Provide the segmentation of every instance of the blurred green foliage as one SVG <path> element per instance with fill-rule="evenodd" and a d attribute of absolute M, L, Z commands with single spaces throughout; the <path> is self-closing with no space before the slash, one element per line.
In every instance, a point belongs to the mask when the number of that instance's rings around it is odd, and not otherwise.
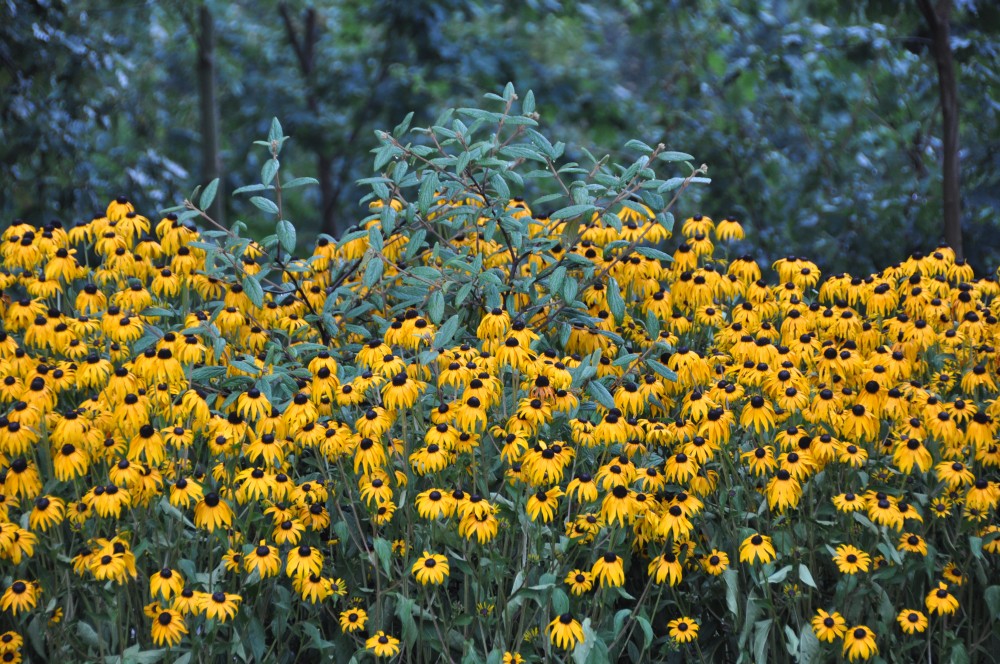
<path fill-rule="evenodd" d="M 738 216 L 749 228 L 745 251 L 763 259 L 807 254 L 827 270 L 868 271 L 917 249 L 929 250 L 942 238 L 939 110 L 936 73 L 923 21 L 914 3 L 874 0 L 845 3 L 826 0 L 626 0 L 610 3 L 539 0 L 344 0 L 310 8 L 305 2 L 286 3 L 246 0 L 239 3 L 208 1 L 216 32 L 215 60 L 225 192 L 260 170 L 259 156 L 247 149 L 277 115 L 299 147 L 282 166 L 290 176 L 317 176 L 325 159 L 331 220 L 337 235 L 360 219 L 358 178 L 367 176 L 376 127 L 392 126 L 414 109 L 414 124 L 428 123 L 445 107 L 473 103 L 483 89 L 500 90 L 507 81 L 536 92 L 542 124 L 572 144 L 609 148 L 636 136 L 688 151 L 708 166 L 713 181 L 683 212 Z M 134 196 L 139 209 L 153 216 L 205 180 L 201 169 L 195 17 L 202 1 L 4 0 L 0 44 L 0 207 L 4 220 L 23 217 L 37 223 L 53 217 L 68 221 L 120 192 Z M 957 0 L 952 19 L 953 47 L 960 72 L 963 215 L 967 255 L 980 270 L 1000 263 L 1000 71 L 1000 8 L 988 1 Z M 289 214 L 306 240 L 321 230 L 321 187 Z M 246 215 L 245 202 L 226 195 L 228 221 Z M 314 35 L 308 72 L 296 46 Z"/>

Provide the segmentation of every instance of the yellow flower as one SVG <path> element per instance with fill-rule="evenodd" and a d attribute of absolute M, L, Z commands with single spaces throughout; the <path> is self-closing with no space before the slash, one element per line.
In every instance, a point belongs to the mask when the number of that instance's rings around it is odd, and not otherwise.
<path fill-rule="evenodd" d="M 422 555 L 413 565 L 411 570 L 418 582 L 424 585 L 437 585 L 442 584 L 449 575 L 450 569 L 447 559 L 443 554 L 432 554 L 425 550 Z"/>
<path fill-rule="evenodd" d="M 688 617 L 682 617 L 671 620 L 667 625 L 669 636 L 679 643 L 687 643 L 696 640 L 699 628 L 699 625 L 692 619 Z"/>
<path fill-rule="evenodd" d="M 750 536 L 743 540 L 740 547 L 740 562 L 754 563 L 756 561 L 766 564 L 775 558 L 776 552 L 771 541 L 771 537 L 760 535 L 759 533 Z"/>
<path fill-rule="evenodd" d="M 925 605 L 931 614 L 946 615 L 950 615 L 955 613 L 959 606 L 958 599 L 949 592 L 947 583 L 939 582 L 937 588 L 930 591 L 925 598 Z"/>
<path fill-rule="evenodd" d="M 373 651 L 376 657 L 391 657 L 395 655 L 399 652 L 399 640 L 386 634 L 380 630 L 366 640 L 365 646 L 368 650 Z"/>
<path fill-rule="evenodd" d="M 358 631 L 364 629 L 367 619 L 367 613 L 362 609 L 355 608 L 343 611 L 339 615 L 339 619 L 342 630 L 347 633 Z"/>
<path fill-rule="evenodd" d="M 909 634 L 922 633 L 925 631 L 928 625 L 928 619 L 923 613 L 917 610 L 903 609 L 897 616 L 897 621 L 903 631 Z"/>
<path fill-rule="evenodd" d="M 871 559 L 870 555 L 851 545 L 843 544 L 836 548 L 836 555 L 832 558 L 837 565 L 839 570 L 843 573 L 852 575 L 859 571 L 868 572 L 871 563 Z"/>
<path fill-rule="evenodd" d="M 625 580 L 623 559 L 610 551 L 596 560 L 591 571 L 593 577 L 602 588 L 606 585 L 610 587 L 617 587 L 623 585 Z"/>
<path fill-rule="evenodd" d="M 878 648 L 875 640 L 875 636 L 871 629 L 864 625 L 861 625 L 848 629 L 843 636 L 844 641 L 842 651 L 851 663 L 857 659 L 866 660 L 873 656 L 878 654 Z"/>
<path fill-rule="evenodd" d="M 846 622 L 842 615 L 837 612 L 828 613 L 822 609 L 818 609 L 811 622 L 813 631 L 818 639 L 825 642 L 832 642 L 838 638 L 843 637 L 847 630 Z"/>
<path fill-rule="evenodd" d="M 178 611 L 171 609 L 164 609 L 154 616 L 151 631 L 154 643 L 157 645 L 165 645 L 169 647 L 177 645 L 181 642 L 183 635 L 189 633 L 183 618 Z"/>
<path fill-rule="evenodd" d="M 23 580 L 15 580 L 5 591 L 0 599 L 0 609 L 11 612 L 15 616 L 19 613 L 32 610 L 36 605 L 40 592 L 35 583 Z"/>
<path fill-rule="evenodd" d="M 239 605 L 242 601 L 242 597 L 236 594 L 232 594 L 221 591 L 217 591 L 211 594 L 202 593 L 200 600 L 200 609 L 208 619 L 214 619 L 224 622 L 234 618 L 238 610 Z"/>
<path fill-rule="evenodd" d="M 583 642 L 585 638 L 581 624 L 569 613 L 563 613 L 548 624 L 548 630 L 551 643 L 565 650 L 572 650 L 578 642 Z"/>

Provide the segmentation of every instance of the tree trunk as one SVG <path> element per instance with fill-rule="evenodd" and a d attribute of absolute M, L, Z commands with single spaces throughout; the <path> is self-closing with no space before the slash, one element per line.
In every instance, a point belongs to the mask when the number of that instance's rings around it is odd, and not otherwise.
<path fill-rule="evenodd" d="M 943 208 L 945 241 L 955 251 L 958 258 L 964 257 L 961 221 L 960 176 L 959 153 L 959 105 L 955 67 L 950 41 L 950 15 L 952 7 L 952 0 L 939 0 L 936 7 L 928 0 L 917 0 L 931 33 L 932 49 L 938 73 L 940 102 L 942 114 L 943 154 Z"/>
<path fill-rule="evenodd" d="M 203 4 L 199 7 L 198 20 L 197 48 L 198 53 L 197 76 L 198 80 L 202 161 L 201 168 L 201 178 L 204 185 L 216 178 L 220 178 L 219 190 L 208 212 L 218 223 L 224 223 L 224 188 L 221 179 L 222 173 L 219 149 L 219 114 L 215 76 L 215 61 L 214 57 L 215 41 L 214 28 L 212 16 L 207 5 Z"/>
<path fill-rule="evenodd" d="M 315 46 L 319 38 L 316 12 L 313 7 L 306 8 L 303 16 L 301 33 L 296 27 L 285 3 L 281 2 L 278 7 L 289 40 L 295 53 L 306 90 L 306 102 L 314 123 L 319 124 L 320 116 L 320 101 L 313 74 L 315 66 Z M 319 232 L 336 237 L 338 230 L 335 217 L 335 209 L 339 193 L 333 182 L 333 162 L 327 140 L 318 140 L 312 145 L 317 161 L 317 177 L 320 189 Z"/>

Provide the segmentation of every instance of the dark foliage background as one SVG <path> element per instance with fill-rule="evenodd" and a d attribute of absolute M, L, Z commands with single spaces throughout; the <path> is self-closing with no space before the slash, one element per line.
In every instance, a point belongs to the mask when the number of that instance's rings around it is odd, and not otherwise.
<path fill-rule="evenodd" d="M 221 175 L 225 192 L 257 179 L 261 156 L 250 147 L 277 115 L 293 139 L 282 171 L 323 182 L 296 200 L 290 215 L 305 240 L 321 232 L 339 234 L 358 220 L 361 191 L 353 182 L 369 174 L 375 128 L 390 128 L 412 109 L 415 125 L 428 124 L 442 108 L 476 102 L 484 91 L 499 91 L 508 80 L 535 92 L 543 125 L 572 146 L 614 151 L 632 137 L 691 153 L 708 166 L 713 183 L 685 201 L 681 214 L 737 215 L 749 227 L 745 251 L 767 261 L 787 254 L 808 255 L 828 271 L 870 271 L 919 249 L 930 250 L 943 238 L 941 113 L 932 39 L 917 2 L 805 0 L 624 0 L 612 3 L 545 0 L 350 0 L 320 3 L 262 1 L 3 0 L 0 45 L 0 209 L 3 219 L 74 221 L 126 192 L 149 217 L 181 200 L 197 185 Z M 1000 256 L 1000 8 L 993 2 L 955 0 L 950 17 L 960 111 L 961 216 L 967 256 L 979 270 L 996 268 Z M 225 195 L 216 214 L 227 221 L 255 216 L 244 201 Z"/>

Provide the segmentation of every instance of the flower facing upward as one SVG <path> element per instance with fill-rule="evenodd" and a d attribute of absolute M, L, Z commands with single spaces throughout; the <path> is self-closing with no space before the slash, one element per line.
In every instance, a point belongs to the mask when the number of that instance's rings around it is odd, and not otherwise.
<path fill-rule="evenodd" d="M 681 617 L 670 621 L 667 625 L 669 636 L 679 643 L 685 643 L 694 641 L 697 637 L 699 626 L 694 620 L 688 617 Z"/>
<path fill-rule="evenodd" d="M 569 585 L 572 594 L 578 596 L 583 594 L 591 590 L 593 586 L 593 577 L 590 572 L 578 569 L 574 569 L 568 573 L 565 579 L 565 583 Z"/>
<path fill-rule="evenodd" d="M 700 561 L 703 568 L 706 572 L 714 576 L 720 575 L 729 567 L 729 558 L 727 553 L 714 549 L 710 553 L 702 557 Z"/>
<path fill-rule="evenodd" d="M 925 631 L 928 625 L 928 619 L 921 611 L 909 609 L 903 609 L 897 616 L 897 621 L 903 631 L 909 634 L 922 633 Z"/>
<path fill-rule="evenodd" d="M 183 618 L 178 611 L 170 609 L 163 609 L 154 616 L 151 631 L 153 640 L 156 645 L 164 645 L 170 647 L 177 645 L 181 642 L 183 635 L 187 634 L 188 630 Z"/>
<path fill-rule="evenodd" d="M 438 585 L 444 582 L 449 575 L 450 569 L 447 559 L 443 554 L 432 554 L 425 550 L 422 555 L 413 565 L 411 570 L 418 582 L 424 585 Z"/>
<path fill-rule="evenodd" d="M 364 629 L 367 619 L 367 613 L 362 609 L 355 608 L 343 611 L 339 614 L 339 619 L 342 630 L 347 633 L 358 631 Z"/>
<path fill-rule="evenodd" d="M 551 643 L 566 650 L 572 650 L 578 642 L 583 642 L 585 638 L 581 624 L 569 613 L 563 613 L 548 624 L 548 630 Z"/>
<path fill-rule="evenodd" d="M 842 615 L 837 612 L 828 613 L 822 609 L 818 609 L 811 622 L 812 628 L 816 636 L 820 641 L 831 642 L 842 637 L 846 633 L 847 627 L 846 622 Z"/>
<path fill-rule="evenodd" d="M 0 609 L 10 612 L 15 615 L 25 611 L 29 611 L 34 608 L 37 602 L 39 592 L 36 584 L 22 580 L 15 580 L 6 590 L 0 598 Z"/>
<path fill-rule="evenodd" d="M 847 630 L 843 637 L 843 646 L 842 651 L 851 663 L 857 659 L 866 660 L 878 653 L 878 648 L 875 640 L 875 636 L 871 629 L 864 625 L 860 625 Z"/>
<path fill-rule="evenodd" d="M 833 559 L 842 573 L 853 575 L 859 571 L 867 572 L 870 569 L 871 559 L 870 555 L 851 545 L 843 544 L 837 547 L 836 554 Z"/>

